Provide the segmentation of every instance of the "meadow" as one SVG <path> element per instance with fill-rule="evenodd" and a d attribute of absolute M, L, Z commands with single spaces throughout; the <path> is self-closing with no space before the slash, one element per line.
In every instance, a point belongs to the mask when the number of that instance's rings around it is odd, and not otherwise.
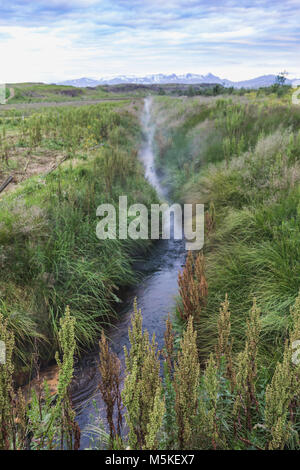
<path fill-rule="evenodd" d="M 60 102 L 76 100 L 87 100 L 109 98 L 109 94 L 101 86 L 93 89 L 81 88 L 80 87 L 76 88 L 71 86 L 30 83 L 19 83 L 17 84 L 8 84 L 7 89 L 9 92 L 8 103 L 11 104 L 27 103 Z"/>
<path fill-rule="evenodd" d="M 300 338 L 299 254 L 300 108 L 291 104 L 291 90 L 285 88 L 236 93 L 224 96 L 154 97 L 153 102 L 157 167 L 174 202 L 205 203 L 205 246 L 201 253 L 188 253 L 185 266 L 178 274 L 178 297 L 174 313 L 166 320 L 165 343 L 161 351 L 143 328 L 142 313 L 135 302 L 129 330 L 130 347 L 125 350 L 125 370 L 120 360 L 111 350 L 103 329 L 111 320 L 120 297 L 120 290 L 139 280 L 131 264 L 149 248 L 149 241 L 95 240 L 96 208 L 102 201 L 117 204 L 119 195 L 128 194 L 128 204 L 138 201 L 148 205 L 158 200 L 155 192 L 145 179 L 143 169 L 137 157 L 142 137 L 139 121 L 140 103 L 112 103 L 31 111 L 24 121 L 17 110 L 1 123 L 2 177 L 14 172 L 19 184 L 1 196 L 0 249 L 1 279 L 0 339 L 7 344 L 7 361 L 0 369 L 0 449 L 79 449 L 81 431 L 78 427 L 69 394 L 74 372 L 74 357 L 94 345 L 100 337 L 99 390 L 104 404 L 107 426 L 99 419 L 89 424 L 90 449 L 150 449 L 299 450 L 300 415 L 299 355 L 293 346 Z M 55 357 L 59 371 L 56 397 L 51 396 L 47 382 L 31 392 L 31 403 L 26 403 L 22 391 L 16 391 L 14 380 L 19 372 L 35 369 L 37 356 L 44 364 Z M 35 173 L 32 165 L 37 156 L 44 171 Z"/>

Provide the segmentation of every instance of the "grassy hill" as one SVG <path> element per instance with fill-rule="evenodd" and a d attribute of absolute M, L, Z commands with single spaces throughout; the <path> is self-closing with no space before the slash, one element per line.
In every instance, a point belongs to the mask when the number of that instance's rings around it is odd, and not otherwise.
<path fill-rule="evenodd" d="M 8 84 L 7 87 L 14 90 L 13 97 L 8 100 L 9 104 L 26 103 L 51 102 L 61 102 L 77 100 L 95 100 L 99 99 L 110 98 L 110 94 L 101 87 L 98 87 L 94 89 L 82 88 L 78 88 L 70 86 L 51 85 L 40 83 L 19 83 L 17 84 Z"/>

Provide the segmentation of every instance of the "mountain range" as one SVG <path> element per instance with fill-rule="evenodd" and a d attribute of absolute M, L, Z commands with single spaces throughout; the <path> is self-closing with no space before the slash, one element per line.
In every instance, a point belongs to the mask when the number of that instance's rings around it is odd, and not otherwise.
<path fill-rule="evenodd" d="M 56 84 L 63 85 L 67 85 L 77 87 L 95 87 L 99 85 L 113 85 L 133 83 L 134 84 L 143 84 L 147 85 L 154 84 L 202 84 L 219 84 L 226 87 L 245 88 L 255 88 L 271 86 L 275 83 L 276 75 L 264 75 L 252 79 L 241 81 L 232 81 L 227 79 L 223 79 L 210 73 L 206 75 L 195 74 L 191 73 L 177 75 L 176 73 L 171 74 L 154 74 L 141 77 L 130 75 L 123 75 L 107 77 L 102 77 L 98 79 L 85 78 L 73 79 L 60 82 L 56 82 Z M 286 84 L 292 84 L 293 80 L 286 79 Z"/>

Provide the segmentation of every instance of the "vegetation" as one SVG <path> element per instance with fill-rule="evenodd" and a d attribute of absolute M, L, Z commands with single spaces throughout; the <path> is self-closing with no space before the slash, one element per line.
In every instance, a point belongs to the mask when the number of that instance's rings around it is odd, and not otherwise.
<path fill-rule="evenodd" d="M 188 85 L 180 84 L 165 84 L 161 85 L 155 84 L 147 84 L 149 85 L 128 83 L 112 85 L 99 85 L 95 87 L 79 87 L 39 83 L 19 83 L 17 84 L 10 84 L 6 87 L 8 100 L 6 108 L 10 108 L 14 106 L 25 109 L 22 105 L 27 104 L 42 106 L 47 106 L 52 103 L 77 102 L 83 102 L 104 100 L 119 100 L 123 99 L 144 97 L 150 94 L 169 94 L 173 95 L 190 94 L 190 89 Z M 217 86 L 217 92 L 213 92 L 214 86 L 212 85 L 206 86 L 201 84 L 191 88 L 193 94 L 220 94 L 222 90 L 227 90 L 222 87 Z"/>
<path fill-rule="evenodd" d="M 111 98 L 110 94 L 105 91 L 103 87 L 89 88 L 84 88 L 60 85 L 52 85 L 40 83 L 21 83 L 8 85 L 14 92 L 13 96 L 10 96 L 9 103 L 15 105 L 19 103 L 32 103 L 55 102 L 61 102 L 79 100 L 88 100 L 107 99 Z"/>
<path fill-rule="evenodd" d="M 13 376 L 14 368 L 12 360 L 14 349 L 14 335 L 8 328 L 8 322 L 0 314 L 0 338 L 6 343 L 6 363 L 0 366 L 0 450 L 22 450 L 27 449 L 36 450 L 71 449 L 78 450 L 80 442 L 80 430 L 75 420 L 75 414 L 71 407 L 69 395 L 69 388 L 73 375 L 73 367 L 75 347 L 75 318 L 71 316 L 68 307 L 60 322 L 60 329 L 58 334 L 60 347 L 62 355 L 62 360 L 59 359 L 59 353 L 56 353 L 56 358 L 59 368 L 58 389 L 56 398 L 50 396 L 48 384 L 44 383 L 37 392 L 32 390 L 31 399 L 27 404 L 20 388 L 15 394 L 13 383 Z"/>
<path fill-rule="evenodd" d="M 247 318 L 244 347 L 238 354 L 233 354 L 228 344 L 232 342 L 231 327 L 231 318 L 228 299 L 222 304 L 218 317 L 218 345 L 207 361 L 205 366 L 201 371 L 197 348 L 196 333 L 193 327 L 193 317 L 189 316 L 186 329 L 183 333 L 178 352 L 174 354 L 174 335 L 169 319 L 167 323 L 163 385 L 162 388 L 157 370 L 158 364 L 155 351 L 155 343 L 149 344 L 147 333 L 142 331 L 141 313 L 136 308 L 132 318 L 130 362 L 132 366 L 126 368 L 125 387 L 123 397 L 128 408 L 125 415 L 129 425 L 129 444 L 131 449 L 247 449 L 299 449 L 299 366 L 292 362 L 292 347 L 294 339 L 299 336 L 300 320 L 300 294 L 291 312 L 293 320 L 291 324 L 282 359 L 276 363 L 275 369 L 272 377 L 268 377 L 264 366 L 258 359 L 260 349 L 263 345 L 261 334 L 261 313 L 257 306 L 255 298 Z M 157 385 L 149 387 L 148 375 L 143 375 L 148 363 L 152 363 L 151 373 Z M 123 449 L 127 444 L 126 438 L 119 436 L 112 445 Z M 155 420 L 146 422 L 142 416 L 155 416 Z M 153 438 L 150 442 L 144 436 L 151 431 Z M 155 405 L 155 390 L 159 391 Z M 170 358 L 168 352 L 173 351 Z"/>
<path fill-rule="evenodd" d="M 110 349 L 103 328 L 111 319 L 120 296 L 117 290 L 138 281 L 132 267 L 133 260 L 148 248 L 148 241 L 116 240 L 98 241 L 95 236 L 96 207 L 103 202 L 117 204 L 120 194 L 128 194 L 129 204 L 138 201 L 147 205 L 158 201 L 155 192 L 146 181 L 136 154 L 141 137 L 135 109 L 116 109 L 113 104 L 39 110 L 22 119 L 17 110 L 1 121 L 2 175 L 22 170 L 25 151 L 29 165 L 37 152 L 46 160 L 48 152 L 60 152 L 56 165 L 37 175 L 28 174 L 13 192 L 5 192 L 0 201 L 0 277 L 1 285 L 0 340 L 6 344 L 6 363 L 0 366 L 0 449 L 79 449 L 80 433 L 71 404 L 69 388 L 74 372 L 74 355 L 93 345 L 100 336 L 99 390 L 105 406 L 107 426 L 90 426 L 93 449 L 195 449 L 274 450 L 299 449 L 300 415 L 300 366 L 295 346 L 300 340 L 299 246 L 300 144 L 300 109 L 290 104 L 291 89 L 279 80 L 273 88 L 218 97 L 219 89 L 211 96 L 173 98 L 161 95 L 154 99 L 155 138 L 158 166 L 175 201 L 205 204 L 206 244 L 202 253 L 188 253 L 185 266 L 178 276 L 179 293 L 173 322 L 167 318 L 164 349 L 159 351 L 155 340 L 143 329 L 142 314 L 135 303 L 129 331 L 130 348 L 125 350 L 125 370 L 120 360 Z M 26 401 L 21 391 L 16 392 L 14 382 L 15 369 L 32 367 L 37 355 L 45 362 L 55 356 L 59 370 L 57 397 L 52 398 L 46 383 Z"/>
<path fill-rule="evenodd" d="M 6 108 L 27 104 L 42 106 L 46 106 L 51 103 L 78 102 L 104 100 L 112 100 L 129 99 L 143 97 L 150 95 L 186 96 L 188 97 L 201 96 L 205 97 L 226 96 L 238 97 L 247 96 L 251 93 L 261 97 L 271 96 L 275 98 L 283 98 L 291 93 L 291 86 L 285 84 L 285 75 L 279 74 L 274 85 L 268 87 L 264 87 L 254 91 L 244 88 L 237 89 L 233 87 L 225 87 L 219 84 L 194 84 L 192 85 L 176 83 L 164 84 L 135 84 L 101 85 L 94 87 L 79 87 L 39 83 L 27 83 L 9 84 L 6 89 L 6 97 L 8 100 Z"/>
<path fill-rule="evenodd" d="M 40 159 L 47 159 L 48 152 L 58 149 L 60 157 L 50 169 L 46 166 L 47 172 L 30 176 L 12 192 L 3 193 L 0 203 L 1 216 L 0 233 L 1 292 L 0 296 L 1 310 L 15 336 L 16 350 L 19 366 L 30 367 L 32 353 L 36 343 L 42 360 L 47 361 L 52 358 L 57 347 L 59 322 L 68 301 L 76 322 L 75 333 L 78 350 L 86 349 L 94 345 L 103 325 L 110 323 L 116 304 L 119 300 L 118 289 L 136 282 L 137 278 L 132 269 L 133 260 L 147 249 L 149 241 L 134 242 L 130 240 L 98 240 L 96 236 L 96 209 L 102 202 L 118 205 L 119 195 L 127 194 L 129 205 L 138 200 L 148 205 L 156 200 L 155 192 L 145 180 L 142 167 L 136 156 L 141 136 L 136 117 L 125 110 L 116 112 L 111 103 L 77 108 L 48 109 L 42 114 L 33 113 L 28 119 L 17 123 L 15 130 L 15 139 L 8 151 L 8 162 L 2 165 L 6 168 L 14 157 L 14 147 L 26 149 L 29 169 L 36 152 L 40 152 Z M 9 146 L 8 131 L 3 145 Z"/>
<path fill-rule="evenodd" d="M 244 349 L 237 355 L 228 354 L 222 334 L 224 330 L 220 327 L 218 346 L 201 372 L 192 315 L 188 320 L 186 329 L 183 334 L 178 352 L 174 354 L 174 336 L 171 323 L 167 321 L 164 370 L 163 381 L 160 376 L 160 364 L 154 338 L 150 344 L 147 331 L 143 332 L 141 314 L 136 305 L 129 334 L 132 349 L 126 353 L 126 365 L 124 389 L 122 393 L 123 403 L 126 407 L 125 416 L 129 429 L 128 437 L 121 432 L 122 418 L 122 406 L 120 390 L 121 376 L 120 362 L 109 349 L 107 342 L 103 334 L 100 345 L 100 390 L 105 403 L 110 431 L 110 440 L 104 438 L 109 448 L 116 449 L 156 449 L 299 449 L 299 365 L 292 363 L 292 345 L 300 330 L 300 294 L 291 312 L 293 320 L 285 346 L 283 359 L 277 363 L 272 379 L 266 379 L 265 369 L 257 359 L 262 342 L 260 337 L 261 327 L 260 313 L 255 301 L 248 316 Z M 6 321 L 0 318 L 0 338 L 6 340 L 8 356 L 6 364 L 0 366 L 0 380 L 1 392 L 0 413 L 1 421 L 0 448 L 5 449 L 52 449 L 57 448 L 79 449 L 80 431 L 75 421 L 68 394 L 68 390 L 73 374 L 73 360 L 75 349 L 75 319 L 67 309 L 60 326 L 59 341 L 62 352 L 62 363 L 56 355 L 59 368 L 58 394 L 54 405 L 51 399 L 47 383 L 43 385 L 44 395 L 33 392 L 32 401 L 26 404 L 20 391 L 14 396 L 12 379 L 13 367 L 11 359 L 14 346 L 14 336 L 8 330 Z M 231 341 L 229 304 L 227 298 L 219 312 L 219 323 L 228 333 L 227 341 Z M 95 447 L 102 448 L 103 436 L 99 430 L 93 430 L 101 436 Z"/>
<path fill-rule="evenodd" d="M 294 302 L 299 290 L 299 205 L 300 109 L 280 102 L 240 101 L 217 99 L 203 101 L 194 99 L 187 103 L 178 99 L 156 98 L 156 118 L 159 123 L 157 134 L 158 160 L 174 198 L 181 201 L 206 204 L 206 243 L 205 248 L 207 268 L 206 275 L 208 290 L 207 305 L 202 309 L 197 326 L 200 355 L 207 359 L 217 341 L 218 306 L 227 292 L 231 299 L 232 311 L 232 328 L 235 351 L 241 351 L 245 336 L 245 311 L 249 310 L 254 295 L 262 312 L 262 333 L 265 341 L 259 358 L 271 370 L 281 353 L 290 323 L 289 309 Z"/>

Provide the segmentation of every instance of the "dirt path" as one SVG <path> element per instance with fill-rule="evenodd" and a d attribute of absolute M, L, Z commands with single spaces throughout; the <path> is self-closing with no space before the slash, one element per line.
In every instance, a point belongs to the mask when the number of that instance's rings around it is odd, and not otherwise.
<path fill-rule="evenodd" d="M 10 94 L 7 100 L 7 101 L 13 98 L 14 98 L 15 94 L 15 89 L 11 87 L 9 90 L 10 92 Z"/>

